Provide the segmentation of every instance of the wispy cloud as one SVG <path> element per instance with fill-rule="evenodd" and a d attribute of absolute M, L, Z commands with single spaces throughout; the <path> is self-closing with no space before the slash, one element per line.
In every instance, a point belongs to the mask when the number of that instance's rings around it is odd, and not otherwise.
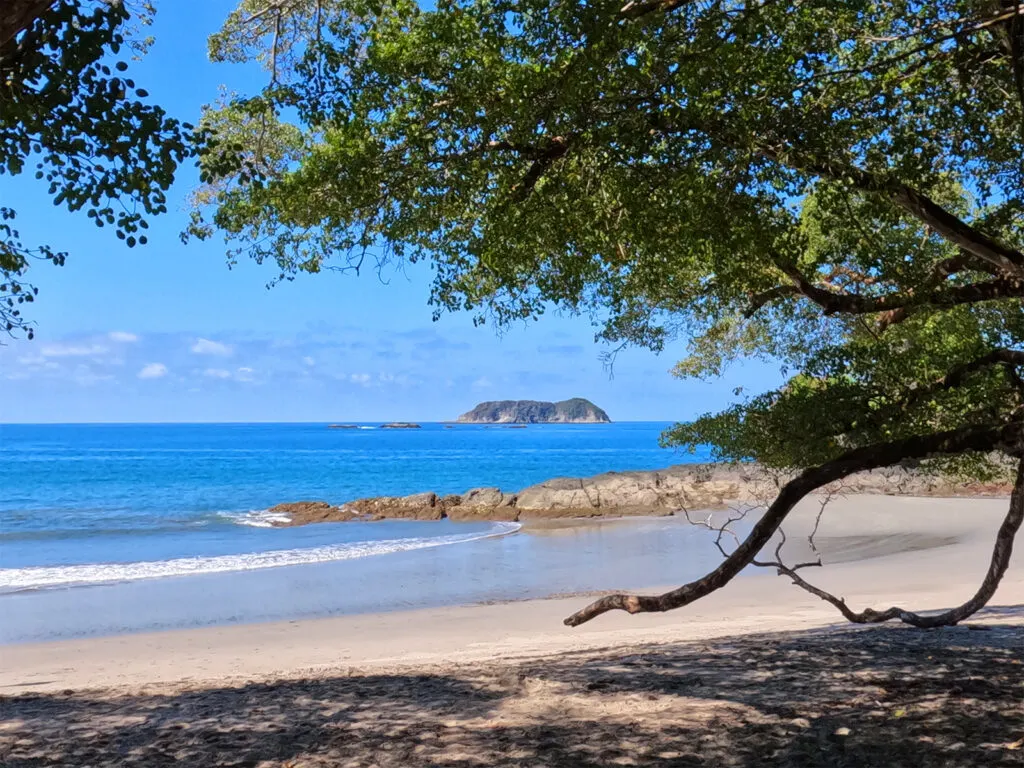
<path fill-rule="evenodd" d="M 231 377 L 231 372 L 225 369 L 217 368 L 208 368 L 203 373 L 204 376 L 212 378 L 226 379 Z"/>
<path fill-rule="evenodd" d="M 191 351 L 196 354 L 202 355 L 225 356 L 230 356 L 233 352 L 232 346 L 219 342 L 200 337 L 191 347 Z"/>
<path fill-rule="evenodd" d="M 167 375 L 168 371 L 167 366 L 162 363 L 148 363 L 138 372 L 137 377 L 141 379 L 154 379 L 161 378 Z"/>
<path fill-rule="evenodd" d="M 67 344 L 58 343 L 44 345 L 40 350 L 41 357 L 78 357 L 97 356 L 106 354 L 108 351 L 107 347 L 99 344 Z"/>
<path fill-rule="evenodd" d="M 137 334 L 121 331 L 113 331 L 108 334 L 108 338 L 112 341 L 119 343 L 133 343 L 139 341 L 139 337 Z"/>
<path fill-rule="evenodd" d="M 359 373 L 355 374 L 351 374 L 349 378 L 352 383 L 360 384 L 364 386 L 368 386 L 372 380 L 372 376 L 367 373 Z"/>

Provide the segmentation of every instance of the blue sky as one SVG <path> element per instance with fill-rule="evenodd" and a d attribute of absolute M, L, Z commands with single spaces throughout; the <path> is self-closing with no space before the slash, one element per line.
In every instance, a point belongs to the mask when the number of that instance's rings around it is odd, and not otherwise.
<path fill-rule="evenodd" d="M 380 278 L 326 273 L 266 289 L 274 268 L 245 263 L 228 270 L 222 242 L 180 244 L 178 237 L 186 222 L 185 197 L 197 179 L 193 168 L 185 168 L 171 193 L 169 214 L 151 221 L 149 246 L 131 249 L 81 216 L 53 206 L 43 185 L 27 175 L 0 178 L 0 199 L 19 211 L 17 225 L 26 243 L 45 242 L 70 253 L 66 267 L 37 266 L 29 277 L 40 289 L 39 300 L 28 309 L 37 325 L 35 341 L 7 340 L 0 349 L 0 422 L 62 422 L 438 420 L 452 418 L 484 399 L 559 399 L 582 395 L 606 409 L 614 420 L 679 420 L 726 405 L 739 385 L 758 392 L 776 381 L 773 369 L 748 363 L 711 382 L 673 380 L 667 371 L 685 348 L 681 343 L 658 356 L 644 350 L 628 350 L 619 356 L 613 378 L 604 370 L 588 319 L 554 316 L 498 333 L 491 327 L 474 328 L 469 315 L 447 315 L 434 324 L 428 304 L 430 268 L 422 264 Z M 207 63 L 206 40 L 234 5 L 228 0 L 160 2 L 153 34 L 157 41 L 146 58 L 128 73 L 174 116 L 195 121 L 202 104 L 214 100 L 221 85 L 240 92 L 256 90 L 263 80 L 258 69 Z"/>

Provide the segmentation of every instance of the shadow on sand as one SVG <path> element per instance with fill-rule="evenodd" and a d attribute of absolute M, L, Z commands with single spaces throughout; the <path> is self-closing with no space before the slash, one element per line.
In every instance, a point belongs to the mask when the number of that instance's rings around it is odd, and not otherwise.
<path fill-rule="evenodd" d="M 691 766 L 950 766 L 1022 765 L 1024 756 L 1024 670 L 1021 626 L 999 622 L 1024 616 L 1024 605 L 989 609 L 985 628 L 958 627 L 927 631 L 891 626 L 752 635 L 702 642 L 589 651 L 522 661 L 422 668 L 423 673 L 360 674 L 210 688 L 156 688 L 123 694 L 115 690 L 59 694 L 23 694 L 0 698 L 0 763 L 7 768 L 47 766 L 420 766 L 478 766 L 511 765 L 580 767 L 624 765 Z"/>

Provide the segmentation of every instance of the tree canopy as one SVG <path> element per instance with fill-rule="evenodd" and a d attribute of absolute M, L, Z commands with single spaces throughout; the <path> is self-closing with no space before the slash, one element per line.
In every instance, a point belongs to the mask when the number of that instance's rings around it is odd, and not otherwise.
<path fill-rule="evenodd" d="M 691 353 L 674 368 L 679 376 L 712 376 L 743 355 L 776 360 L 791 374 L 785 386 L 669 430 L 666 443 L 690 447 L 710 443 L 717 458 L 811 471 L 791 494 L 782 493 L 735 566 L 748 564 L 800 496 L 848 472 L 929 457 L 980 476 L 1003 470 L 993 451 L 1020 455 L 1024 380 L 1024 6 L 1012 0 L 868 1 L 632 0 L 628 3 L 458 0 L 426 10 L 412 0 L 244 0 L 209 44 L 215 60 L 260 60 L 269 71 L 266 88 L 211 108 L 204 119 L 228 140 L 205 160 L 204 187 L 197 192 L 193 234 L 227 233 L 238 255 L 274 262 L 282 275 L 400 260 L 429 260 L 436 273 L 431 298 L 437 312 L 466 309 L 497 323 L 536 317 L 552 306 L 592 315 L 606 341 L 661 349 L 669 337 L 688 338 Z M 671 605 L 611 600 L 603 609 L 664 610 L 691 600 L 678 594 Z M 1011 542 L 1024 514 L 1018 492 L 1008 518 Z"/>
<path fill-rule="evenodd" d="M 100 227 L 108 226 L 130 246 L 146 243 L 147 216 L 166 212 L 166 192 L 181 161 L 191 152 L 190 126 L 167 116 L 162 108 L 144 103 L 148 94 L 123 73 L 130 67 L 124 59 L 146 46 L 129 26 L 131 19 L 146 23 L 153 9 L 145 2 L 134 10 L 119 0 L 13 0 L 0 11 L 0 174 L 15 175 L 34 169 L 36 178 L 47 184 L 54 203 L 74 212 L 82 210 Z M 34 259 L 63 265 L 66 255 L 45 244 L 36 247 L 25 245 L 15 226 L 16 210 L 0 205 L 0 330 L 33 334 L 32 326 L 21 313 L 21 305 L 34 299 L 37 289 L 24 281 Z"/>

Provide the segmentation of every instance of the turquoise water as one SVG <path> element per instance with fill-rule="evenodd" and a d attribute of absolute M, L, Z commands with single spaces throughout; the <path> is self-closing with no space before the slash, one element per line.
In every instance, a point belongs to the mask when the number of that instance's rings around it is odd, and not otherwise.
<path fill-rule="evenodd" d="M 338 503 L 365 496 L 398 495 L 430 490 L 446 495 L 485 485 L 514 490 L 557 476 L 583 476 L 611 470 L 652 469 L 699 458 L 660 448 L 656 439 L 667 423 L 627 423 L 604 425 L 533 425 L 525 429 L 429 424 L 418 430 L 332 430 L 323 425 L 0 425 L 0 612 L 4 618 L 0 641 L 352 611 L 536 595 L 554 591 L 595 588 L 586 576 L 551 578 L 551 566 L 533 561 L 538 552 L 559 545 L 516 534 L 515 524 L 403 522 L 325 524 L 283 529 L 270 527 L 264 510 L 280 502 L 317 498 Z M 501 575 L 481 573 L 458 584 L 443 575 L 457 572 L 464 558 L 495 557 L 507 555 Z M 424 585 L 423 568 L 438 574 L 430 589 L 393 591 L 398 574 Z M 290 586 L 296 578 L 320 584 L 295 594 Z M 338 583 L 368 585 L 357 592 L 338 590 Z"/>

